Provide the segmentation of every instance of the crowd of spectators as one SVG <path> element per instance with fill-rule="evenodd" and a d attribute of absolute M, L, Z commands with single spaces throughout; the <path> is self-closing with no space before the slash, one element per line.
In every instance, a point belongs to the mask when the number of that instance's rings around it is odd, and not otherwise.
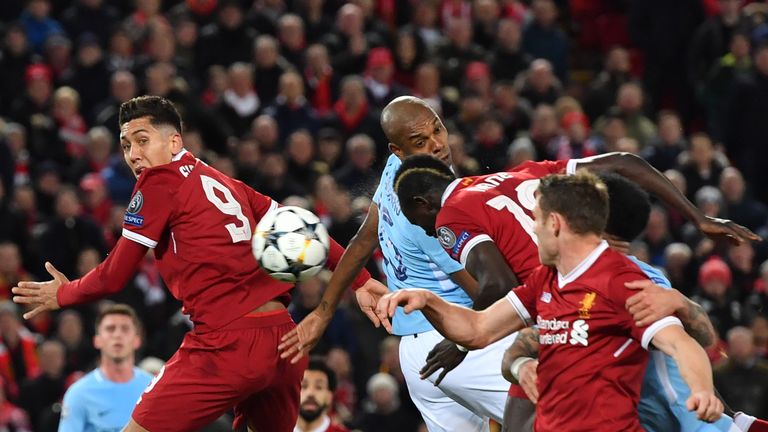
<path fill-rule="evenodd" d="M 768 158 L 764 152 L 768 127 L 768 2 L 733 0 L 113 0 L 1 0 L 0 13 L 0 300 L 8 300 L 17 280 L 48 280 L 42 263 L 49 260 L 71 279 L 85 274 L 102 260 L 121 234 L 122 217 L 135 181 L 119 153 L 117 116 L 120 103 L 140 94 L 162 95 L 174 101 L 185 119 L 185 147 L 202 160 L 281 202 L 304 206 L 316 212 L 342 246 L 351 239 L 365 214 L 389 150 L 379 123 L 380 109 L 396 96 L 408 94 L 425 99 L 446 122 L 458 175 L 499 171 L 527 160 L 579 158 L 616 150 L 639 154 L 661 171 L 708 216 L 731 218 L 768 238 Z M 733 408 L 768 418 L 768 246 L 766 242 L 735 246 L 707 239 L 672 209 L 654 206 L 645 234 L 632 245 L 634 255 L 665 270 L 675 287 L 705 307 L 722 339 L 710 353 L 719 390 Z M 0 304 L 0 429 L 55 431 L 58 404 L 67 386 L 94 366 L 96 355 L 91 343 L 97 304 L 73 308 L 23 322 L 14 304 Z M 408 398 L 397 355 L 398 340 L 369 325 L 348 295 L 317 349 L 338 377 L 333 413 L 338 421 L 365 431 L 415 431 L 421 419 Z M 131 283 L 109 301 L 126 303 L 137 309 L 146 331 L 141 356 L 168 359 L 192 325 L 166 289 L 150 253 Z M 318 304 L 328 275 L 297 285 L 291 310 L 298 320 Z M 375 256 L 369 266 L 377 277 L 381 258 Z"/>

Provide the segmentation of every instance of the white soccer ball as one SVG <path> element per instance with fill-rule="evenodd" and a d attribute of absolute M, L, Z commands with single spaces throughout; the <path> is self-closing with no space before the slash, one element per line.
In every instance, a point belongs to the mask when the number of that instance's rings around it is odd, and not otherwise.
<path fill-rule="evenodd" d="M 253 253 L 262 268 L 275 279 L 286 282 L 296 282 L 315 276 L 323 267 L 326 261 L 330 245 L 328 232 L 315 214 L 302 208 L 294 206 L 277 207 L 277 209 L 265 215 L 257 225 L 252 242 Z"/>

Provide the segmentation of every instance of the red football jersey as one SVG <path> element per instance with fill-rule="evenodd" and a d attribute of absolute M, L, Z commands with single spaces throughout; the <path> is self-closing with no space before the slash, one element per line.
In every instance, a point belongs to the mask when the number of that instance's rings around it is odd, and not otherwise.
<path fill-rule="evenodd" d="M 540 331 L 540 347 L 537 385 L 540 396 L 537 406 L 535 426 L 536 431 L 642 431 L 637 412 L 641 386 L 648 359 L 647 348 L 656 332 L 670 325 L 683 325 L 676 317 L 666 317 L 646 327 L 638 327 L 624 306 L 627 299 L 636 292 L 624 287 L 625 282 L 648 278 L 630 259 L 612 250 L 604 240 L 588 257 L 567 275 L 562 276 L 552 267 L 540 266 L 532 273 L 525 284 L 516 288 L 507 295 L 508 300 L 529 325 L 537 325 Z"/>
<path fill-rule="evenodd" d="M 538 256 L 536 236 L 533 231 L 534 223 L 532 210 L 536 204 L 534 194 L 538 186 L 540 178 L 553 173 L 563 173 L 567 168 L 575 167 L 575 163 L 570 164 L 566 161 L 545 161 L 541 162 L 526 162 L 507 172 L 457 179 L 444 192 L 442 207 L 436 219 L 436 231 L 441 244 L 453 259 L 465 264 L 468 254 L 474 246 L 484 241 L 494 241 L 521 283 L 525 282 L 529 274 L 540 264 Z"/>
<path fill-rule="evenodd" d="M 185 313 L 189 314 L 198 333 L 217 329 L 291 289 L 293 285 L 275 280 L 259 267 L 252 253 L 251 239 L 257 222 L 269 211 L 277 207 L 277 203 L 244 184 L 221 173 L 185 151 L 175 157 L 172 163 L 144 170 L 136 185 L 124 221 L 122 234 L 126 238 L 153 249 L 162 276 L 174 297 L 182 301 Z"/>

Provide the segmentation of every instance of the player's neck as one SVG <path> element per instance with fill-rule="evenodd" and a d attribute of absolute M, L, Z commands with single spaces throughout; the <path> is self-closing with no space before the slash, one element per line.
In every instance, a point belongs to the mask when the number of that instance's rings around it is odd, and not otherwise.
<path fill-rule="evenodd" d="M 329 417 L 324 413 L 314 420 L 310 422 L 305 421 L 304 419 L 299 416 L 297 423 L 297 430 L 301 432 L 313 432 L 321 426 L 326 422 L 330 423 Z"/>
<path fill-rule="evenodd" d="M 110 381 L 118 383 L 123 383 L 131 381 L 134 375 L 134 362 L 133 358 L 128 359 L 118 362 L 102 357 L 101 363 L 99 368 L 103 376 Z"/>
<path fill-rule="evenodd" d="M 561 241 L 559 256 L 555 265 L 560 275 L 567 275 L 587 258 L 600 244 L 602 240 L 599 236 L 593 234 L 583 235 L 577 235 L 570 233 L 563 233 L 564 238 Z"/>

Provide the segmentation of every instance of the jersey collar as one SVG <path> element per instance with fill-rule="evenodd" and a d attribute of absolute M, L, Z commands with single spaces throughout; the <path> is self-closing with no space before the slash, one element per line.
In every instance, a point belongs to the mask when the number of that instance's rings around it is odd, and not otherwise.
<path fill-rule="evenodd" d="M 444 204 L 447 199 L 455 189 L 458 185 L 461 179 L 462 178 L 457 178 L 448 185 L 441 198 L 441 207 L 445 205 Z"/>
<path fill-rule="evenodd" d="M 188 152 L 186 149 L 182 149 L 180 152 L 173 156 L 172 161 L 172 162 L 179 161 L 182 157 L 182 156 Z"/>
<path fill-rule="evenodd" d="M 609 247 L 607 241 L 602 240 L 598 246 L 580 263 L 566 275 L 561 275 L 558 271 L 558 284 L 559 288 L 563 288 L 566 285 L 574 281 L 588 270 L 589 270 L 603 252 Z"/>

